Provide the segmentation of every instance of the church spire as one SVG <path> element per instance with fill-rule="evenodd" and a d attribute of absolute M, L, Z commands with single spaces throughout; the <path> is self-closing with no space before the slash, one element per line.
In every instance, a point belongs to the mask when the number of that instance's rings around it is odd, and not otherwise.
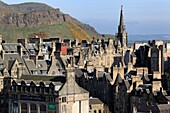
<path fill-rule="evenodd" d="M 120 21 L 118 31 L 121 32 L 125 31 L 124 19 L 123 12 L 123 4 L 121 7 L 120 17 Z"/>
<path fill-rule="evenodd" d="M 123 12 L 123 5 L 121 6 L 120 19 L 120 25 L 119 23 L 120 27 L 122 25 L 124 25 L 124 21 Z"/>
<path fill-rule="evenodd" d="M 119 47 L 121 44 L 121 47 L 127 47 L 128 45 L 128 41 L 126 29 L 124 23 L 123 9 L 123 5 L 121 6 L 120 17 L 120 22 L 118 26 L 118 33 L 116 33 L 115 44 L 115 48 L 116 46 L 118 50 L 118 44 L 120 43 Z"/>

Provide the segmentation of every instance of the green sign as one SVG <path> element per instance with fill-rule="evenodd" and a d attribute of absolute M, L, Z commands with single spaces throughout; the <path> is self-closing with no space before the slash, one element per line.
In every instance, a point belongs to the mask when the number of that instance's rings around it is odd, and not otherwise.
<path fill-rule="evenodd" d="M 56 109 L 56 104 L 54 103 L 49 103 L 48 106 L 48 111 L 55 111 Z"/>

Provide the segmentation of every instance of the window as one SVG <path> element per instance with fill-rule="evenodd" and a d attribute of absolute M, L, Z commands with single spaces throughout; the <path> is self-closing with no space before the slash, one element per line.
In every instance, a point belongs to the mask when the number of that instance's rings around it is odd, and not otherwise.
<path fill-rule="evenodd" d="M 35 93 L 35 89 L 34 86 L 31 86 L 30 88 L 30 92 Z"/>
<path fill-rule="evenodd" d="M 3 64 L 0 64 L 0 68 L 3 68 Z"/>
<path fill-rule="evenodd" d="M 97 113 L 96 109 L 95 111 L 94 109 L 94 113 Z"/>
<path fill-rule="evenodd" d="M 42 64 L 38 64 L 38 68 L 41 68 L 42 66 Z"/>
<path fill-rule="evenodd" d="M 63 105 L 62 108 L 62 112 L 66 112 L 66 105 Z"/>
<path fill-rule="evenodd" d="M 36 113 L 36 104 L 32 103 L 31 105 L 30 103 L 30 107 L 31 113 Z"/>
<path fill-rule="evenodd" d="M 100 109 L 98 112 L 98 113 L 102 113 Z"/>
<path fill-rule="evenodd" d="M 32 74 L 37 74 L 37 70 L 31 70 L 32 72 Z"/>
<path fill-rule="evenodd" d="M 66 97 L 62 97 L 62 102 L 66 102 Z"/>
<path fill-rule="evenodd" d="M 54 70 L 52 73 L 52 75 L 55 75 L 56 74 Z"/>
<path fill-rule="evenodd" d="M 47 74 L 47 71 L 45 70 L 41 70 L 41 74 Z"/>
<path fill-rule="evenodd" d="M 21 112 L 23 113 L 27 113 L 27 104 L 25 103 L 21 103 Z"/>
<path fill-rule="evenodd" d="M 46 113 L 46 105 L 42 104 L 40 104 L 40 113 Z"/>
<path fill-rule="evenodd" d="M 54 102 L 54 97 L 49 96 L 49 102 Z"/>

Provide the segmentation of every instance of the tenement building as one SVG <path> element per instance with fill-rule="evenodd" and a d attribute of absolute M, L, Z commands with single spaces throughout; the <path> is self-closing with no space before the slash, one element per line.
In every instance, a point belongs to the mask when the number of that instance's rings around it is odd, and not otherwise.
<path fill-rule="evenodd" d="M 89 95 L 88 91 L 84 90 L 83 88 L 79 87 L 75 81 L 75 75 L 74 70 L 72 67 L 68 67 L 66 75 L 58 75 L 54 76 L 44 75 L 23 75 L 20 79 L 14 80 L 11 78 L 6 78 L 4 79 L 4 83 L 8 83 L 4 86 L 4 94 L 6 94 L 2 97 L 3 103 L 3 105 L 0 112 L 19 113 L 70 113 L 88 113 L 89 111 Z"/>

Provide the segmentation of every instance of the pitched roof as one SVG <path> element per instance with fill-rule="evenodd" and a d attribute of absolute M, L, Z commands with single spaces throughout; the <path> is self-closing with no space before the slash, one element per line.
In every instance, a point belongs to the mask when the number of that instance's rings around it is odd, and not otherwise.
<path fill-rule="evenodd" d="M 26 50 L 22 44 L 18 43 L 2 43 L 2 46 L 5 51 L 17 51 L 17 46 L 21 46 L 22 50 L 25 51 L 26 51 Z"/>
<path fill-rule="evenodd" d="M 6 67 L 8 67 L 8 63 L 10 63 L 7 61 L 12 60 L 17 60 L 19 64 L 20 63 L 23 63 L 23 60 L 22 60 L 20 55 L 17 53 L 4 53 L 4 62 Z"/>
<path fill-rule="evenodd" d="M 89 105 L 96 104 L 104 104 L 102 101 L 97 98 L 90 98 L 89 101 Z"/>
<path fill-rule="evenodd" d="M 33 60 L 31 59 L 26 59 L 25 62 L 29 70 L 37 70 L 37 69 Z"/>
<path fill-rule="evenodd" d="M 122 77 L 121 79 L 120 73 L 118 73 L 116 78 L 114 84 L 117 85 L 120 83 L 122 83 Z"/>
<path fill-rule="evenodd" d="M 11 70 L 12 67 L 16 60 L 8 60 L 8 68 L 6 69 Z"/>
<path fill-rule="evenodd" d="M 110 83 L 112 80 L 111 75 L 110 77 L 110 73 L 105 73 L 105 76 Z"/>
<path fill-rule="evenodd" d="M 47 62 L 44 60 L 38 60 L 38 65 L 37 63 L 38 70 L 47 70 L 48 68 Z"/>

